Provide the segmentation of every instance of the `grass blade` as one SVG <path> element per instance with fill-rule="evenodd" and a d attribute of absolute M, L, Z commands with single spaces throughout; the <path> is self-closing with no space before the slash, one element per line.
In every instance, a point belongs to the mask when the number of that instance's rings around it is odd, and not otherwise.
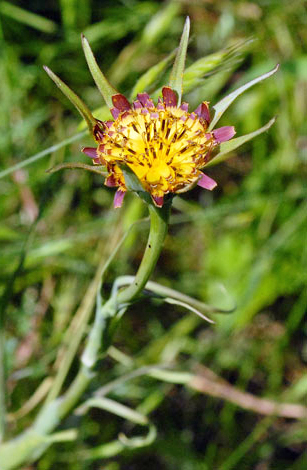
<path fill-rule="evenodd" d="M 16 171 L 29 165 L 54 152 L 85 136 L 87 134 L 87 130 L 74 135 L 71 137 L 40 152 L 6 169 L 0 171 L 0 179 L 11 174 Z"/>
<path fill-rule="evenodd" d="M 141 93 L 148 90 L 153 84 L 157 80 L 161 77 L 161 75 L 174 57 L 177 50 L 175 50 L 164 59 L 157 64 L 153 66 L 140 77 L 137 81 L 131 93 L 130 98 L 134 99 L 138 93 Z"/>
<path fill-rule="evenodd" d="M 46 33 L 54 33 L 57 29 L 56 23 L 37 14 L 28 11 L 15 5 L 14 5 L 4 1 L 0 3 L 0 12 L 4 15 L 13 19 L 21 23 L 43 32 Z"/>

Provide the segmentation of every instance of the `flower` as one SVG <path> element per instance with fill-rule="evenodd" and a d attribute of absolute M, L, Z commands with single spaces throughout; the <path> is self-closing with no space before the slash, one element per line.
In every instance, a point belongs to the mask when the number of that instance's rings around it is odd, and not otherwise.
<path fill-rule="evenodd" d="M 114 200 L 114 207 L 120 207 L 127 188 L 122 168 L 122 164 L 128 166 L 136 176 L 144 189 L 150 194 L 155 205 L 159 207 L 163 205 L 164 197 L 169 193 L 178 193 L 186 191 L 196 184 L 210 191 L 218 184 L 200 170 L 212 159 L 212 150 L 221 143 L 232 138 L 236 132 L 231 125 L 208 132 L 210 117 L 208 102 L 202 102 L 194 112 L 188 113 L 188 103 L 183 103 L 177 108 L 177 93 L 169 87 L 163 87 L 162 92 L 163 99 L 159 98 L 156 106 L 147 93 L 138 94 L 137 99 L 131 105 L 124 95 L 116 94 L 112 96 L 113 107 L 111 111 L 114 121 L 97 121 L 93 134 L 98 146 L 94 148 L 85 147 L 82 151 L 93 159 L 94 164 L 107 166 L 108 175 L 105 181 L 106 186 L 119 187 Z"/>

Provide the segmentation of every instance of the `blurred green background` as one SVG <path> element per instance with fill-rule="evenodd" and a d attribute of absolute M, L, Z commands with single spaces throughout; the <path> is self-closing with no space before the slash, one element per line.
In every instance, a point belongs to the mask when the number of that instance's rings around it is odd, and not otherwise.
<path fill-rule="evenodd" d="M 299 0 L 230 1 L 194 0 L 185 1 L 93 0 L 0 1 L 0 125 L 1 171 L 80 133 L 80 117 L 41 68 L 46 63 L 95 110 L 103 104 L 85 63 L 79 33 L 86 34 L 101 67 L 115 87 L 128 95 L 139 77 L 177 47 L 186 14 L 191 17 L 192 31 L 187 64 L 223 48 L 237 48 L 227 61 L 200 79 L 197 88 L 185 95 L 193 110 L 202 99 L 213 103 L 233 89 L 280 63 L 279 73 L 245 93 L 226 111 L 220 125 L 234 125 L 238 135 L 251 132 L 276 115 L 278 120 L 271 129 L 235 152 L 229 160 L 207 171 L 219 184 L 213 193 L 196 189 L 175 199 L 171 229 L 153 279 L 214 305 L 221 301 L 218 285 L 223 284 L 238 307 L 232 315 L 219 315 L 213 326 L 175 306 L 146 301 L 129 308 L 116 335 L 116 348 L 101 365 L 87 397 L 102 385 L 140 366 L 170 362 L 180 371 L 194 371 L 203 364 L 239 389 L 263 398 L 305 404 L 307 396 L 306 290 L 307 238 L 307 133 L 307 27 L 306 2 Z M 1 333 L 5 341 L 6 406 L 8 413 L 7 437 L 14 436 L 30 424 L 49 387 L 47 378 L 55 375 L 60 366 L 67 339 L 67 331 L 101 259 L 106 258 L 130 223 L 147 214 L 137 199 L 130 194 L 119 211 L 112 208 L 113 191 L 103 186 L 100 176 L 78 170 L 47 174 L 45 170 L 61 162 L 89 161 L 80 151 L 82 145 L 91 145 L 90 137 L 84 136 L 67 145 L 62 145 L 21 169 L 1 175 L 0 194 L 0 255 Z M 63 422 L 61 429 L 78 428 L 77 438 L 70 442 L 54 444 L 30 469 L 176 470 L 251 470 L 306 470 L 307 421 L 276 417 L 266 418 L 223 400 L 199 393 L 182 385 L 166 383 L 143 375 L 116 388 L 109 396 L 149 415 L 159 435 L 150 446 L 117 452 L 102 445 L 116 439 L 119 431 L 131 436 L 145 433 L 120 418 L 96 409 L 83 416 L 72 415 Z M 142 254 L 147 232 L 145 223 L 131 233 L 108 273 L 105 292 L 118 274 L 134 273 Z M 75 359 L 63 387 L 64 391 L 76 371 L 79 362 Z M 28 402 L 41 383 L 45 384 L 34 397 L 33 407 Z M 159 82 L 149 86 L 148 92 L 155 90 Z"/>

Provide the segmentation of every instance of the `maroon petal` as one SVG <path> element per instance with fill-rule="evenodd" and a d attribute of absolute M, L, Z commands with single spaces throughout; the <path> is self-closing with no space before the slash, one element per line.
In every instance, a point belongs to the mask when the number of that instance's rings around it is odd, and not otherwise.
<path fill-rule="evenodd" d="M 107 128 L 113 127 L 112 126 L 114 122 L 115 121 L 112 121 L 108 120 L 110 121 L 105 121 L 104 123 Z"/>
<path fill-rule="evenodd" d="M 106 178 L 105 183 L 105 185 L 109 187 L 114 187 L 116 186 L 116 182 L 114 176 L 115 175 L 110 175 Z"/>
<path fill-rule="evenodd" d="M 194 112 L 199 116 L 199 118 L 205 119 L 209 124 L 210 120 L 210 116 L 209 107 L 207 102 L 202 102 L 196 109 Z"/>
<path fill-rule="evenodd" d="M 236 132 L 233 126 L 226 126 L 224 127 L 223 127 L 213 130 L 213 134 L 215 139 L 218 143 L 221 143 L 229 140 L 234 136 Z"/>
<path fill-rule="evenodd" d="M 162 207 L 163 205 L 164 199 L 163 195 L 162 197 L 154 196 L 152 196 L 152 199 L 154 203 L 157 207 Z"/>
<path fill-rule="evenodd" d="M 104 123 L 100 121 L 97 120 L 97 124 L 95 126 L 93 131 L 94 137 L 96 141 L 102 140 L 104 136 L 104 132 L 105 134 L 103 127 Z"/>
<path fill-rule="evenodd" d="M 121 94 L 116 94 L 112 96 L 112 100 L 114 107 L 118 109 L 120 112 L 125 111 L 131 109 L 131 106 L 129 102 L 125 96 Z"/>
<path fill-rule="evenodd" d="M 176 107 L 177 103 L 177 95 L 175 91 L 174 91 L 169 87 L 163 87 L 162 90 L 163 100 L 166 107 Z"/>
<path fill-rule="evenodd" d="M 89 157 L 93 159 L 97 158 L 97 149 L 95 148 L 89 147 L 85 147 L 80 150 L 87 155 Z"/>
<path fill-rule="evenodd" d="M 212 190 L 217 186 L 217 182 L 208 176 L 202 173 L 201 177 L 200 178 L 196 184 L 203 188 L 205 189 Z"/>
<path fill-rule="evenodd" d="M 138 99 L 140 102 L 144 107 L 153 108 L 154 106 L 154 105 L 153 101 L 152 101 L 147 93 L 141 93 L 137 95 Z"/>
<path fill-rule="evenodd" d="M 123 202 L 123 201 L 126 191 L 121 191 L 123 190 L 118 189 L 115 194 L 113 204 L 114 208 L 120 208 Z"/>

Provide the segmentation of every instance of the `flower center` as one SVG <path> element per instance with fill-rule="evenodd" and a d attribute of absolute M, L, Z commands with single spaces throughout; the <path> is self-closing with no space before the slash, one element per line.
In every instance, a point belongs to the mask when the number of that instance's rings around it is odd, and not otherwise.
<path fill-rule="evenodd" d="M 158 107 L 134 109 L 123 112 L 111 123 L 107 126 L 106 131 L 99 143 L 98 154 L 102 163 L 107 165 L 109 171 L 115 170 L 118 177 L 121 171 L 117 164 L 124 163 L 129 166 L 141 182 L 145 190 L 150 192 L 153 196 L 162 197 L 169 192 L 176 192 L 197 180 L 200 174 L 199 169 L 203 167 L 208 159 L 208 153 L 214 144 L 214 139 L 211 133 L 206 133 L 206 123 L 200 120 L 196 114 L 188 112 L 181 108 L 171 107 L 166 108 L 163 104 L 158 104 Z M 125 190 L 123 177 L 117 179 L 117 183 Z"/>

